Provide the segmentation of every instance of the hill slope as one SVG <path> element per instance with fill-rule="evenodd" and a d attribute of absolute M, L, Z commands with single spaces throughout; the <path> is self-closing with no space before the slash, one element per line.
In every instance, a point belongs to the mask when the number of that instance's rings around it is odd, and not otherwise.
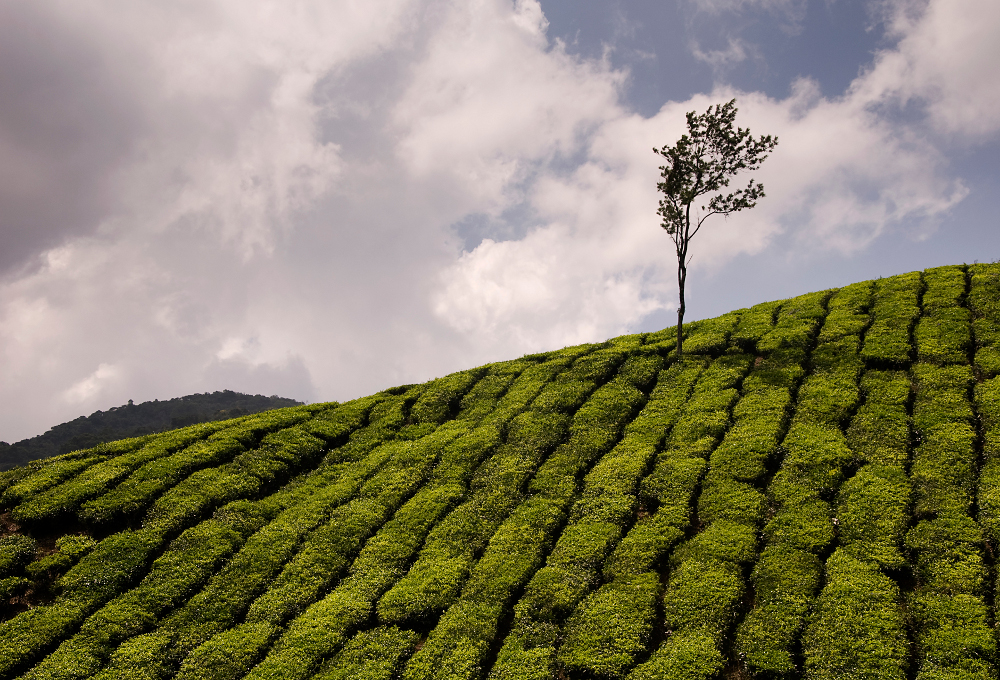
<path fill-rule="evenodd" d="M 93 413 L 53 427 L 43 434 L 11 444 L 0 442 L 0 470 L 4 470 L 36 460 L 95 446 L 120 439 L 141 436 L 202 422 L 225 419 L 272 409 L 300 405 L 297 401 L 276 396 L 250 395 L 226 390 L 200 394 L 194 394 L 163 401 L 155 400 L 134 405 L 130 400 L 127 405 Z"/>
<path fill-rule="evenodd" d="M 1000 264 L 933 269 L 761 305 L 689 325 L 684 360 L 675 359 L 672 328 L 493 364 L 342 404 L 302 406 L 108 444 L 2 474 L 0 576 L 7 607 L 0 628 L 0 676 L 32 678 L 482 678 L 691 678 L 728 677 L 987 678 L 995 676 L 993 556 L 1000 532 Z"/>

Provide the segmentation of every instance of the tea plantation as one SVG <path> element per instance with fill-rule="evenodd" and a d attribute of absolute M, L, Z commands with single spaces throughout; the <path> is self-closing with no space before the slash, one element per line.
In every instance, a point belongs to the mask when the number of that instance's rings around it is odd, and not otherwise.
<path fill-rule="evenodd" d="M 673 329 L 524 357 L 343 403 L 301 406 L 106 444 L 0 473 L 0 678 L 50 679 L 351 679 L 780 678 L 996 678 L 996 558 L 1000 529 L 1000 263 L 933 269 L 762 304 L 688 326 L 683 359 L 676 359 Z"/>

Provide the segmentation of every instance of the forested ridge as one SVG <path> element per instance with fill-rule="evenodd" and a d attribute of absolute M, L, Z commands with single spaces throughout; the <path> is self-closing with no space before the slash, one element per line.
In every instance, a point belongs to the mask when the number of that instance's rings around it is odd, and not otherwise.
<path fill-rule="evenodd" d="M 1000 528 L 1000 263 L 931 269 L 772 302 L 686 325 L 683 359 L 676 358 L 674 328 L 495 363 L 348 402 L 299 406 L 113 442 L 0 473 L 0 678 L 454 679 L 677 678 L 996 678 L 996 551 Z"/>
<path fill-rule="evenodd" d="M 133 404 L 131 400 L 125 405 L 94 413 L 54 426 L 43 434 L 10 444 L 0 441 L 0 470 L 4 470 L 36 460 L 95 446 L 115 440 L 160 432 L 202 422 L 226 419 L 272 409 L 298 405 L 302 402 L 275 396 L 251 395 L 225 390 L 210 393 L 194 394 L 162 401 L 156 400 Z"/>

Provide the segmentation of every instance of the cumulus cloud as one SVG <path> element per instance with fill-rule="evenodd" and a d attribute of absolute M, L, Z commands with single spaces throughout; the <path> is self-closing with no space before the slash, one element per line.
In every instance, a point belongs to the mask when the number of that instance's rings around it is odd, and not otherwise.
<path fill-rule="evenodd" d="M 813 80 L 799 79 L 788 98 L 780 100 L 725 88 L 681 102 L 670 102 L 650 118 L 618 111 L 589 136 L 585 161 L 570 175 L 542 177 L 535 183 L 531 200 L 541 220 L 527 238 L 498 244 L 487 241 L 465 255 L 448 271 L 435 310 L 455 327 L 488 338 L 506 334 L 535 349 L 545 346 L 554 337 L 597 340 L 634 325 L 644 315 L 674 306 L 667 265 L 673 255 L 664 236 L 650 228 L 655 222 L 657 161 L 649 146 L 673 143 L 684 131 L 684 114 L 736 96 L 739 102 L 739 123 L 756 132 L 777 134 L 782 142 L 757 175 L 769 194 L 754 211 L 716 220 L 697 237 L 693 266 L 717 269 L 738 254 L 759 252 L 779 233 L 790 234 L 803 252 L 831 249 L 849 254 L 865 247 L 888 227 L 909 219 L 913 229 L 930 229 L 934 220 L 968 194 L 961 181 L 948 176 L 947 157 L 915 128 L 882 113 L 898 99 L 898 91 L 877 86 L 890 79 L 882 70 L 894 66 L 894 52 L 886 52 L 842 97 L 824 98 Z"/>
<path fill-rule="evenodd" d="M 92 374 L 72 386 L 63 393 L 63 398 L 74 405 L 92 400 L 97 395 L 111 382 L 120 376 L 120 370 L 116 367 L 102 362 Z"/>
<path fill-rule="evenodd" d="M 900 0 L 889 5 L 886 10 L 891 28 L 900 38 L 897 48 L 880 52 L 871 69 L 856 81 L 852 89 L 853 95 L 870 101 L 892 103 L 903 106 L 913 103 L 925 110 L 929 121 L 937 131 L 962 138 L 967 141 L 982 141 L 995 135 L 1000 128 L 1000 79 L 995 65 L 1000 62 L 1000 42 L 997 37 L 1000 26 L 1000 5 L 992 2 L 969 0 L 950 2 L 934 1 L 926 4 Z"/>
<path fill-rule="evenodd" d="M 783 100 L 723 87 L 682 102 L 669 102 L 652 118 L 635 114 L 622 97 L 628 75 L 603 60 L 575 57 L 547 35 L 547 20 L 537 0 L 424 0 L 240 3 L 222 0 L 178 6 L 52 0 L 3 6 L 0 41 L 0 294 L 0 438 L 14 440 L 95 408 L 225 387 L 310 400 L 353 397 L 394 384 L 426 379 L 485 361 L 630 331 L 646 316 L 673 308 L 674 274 L 667 237 L 655 228 L 657 161 L 650 147 L 671 143 L 682 131 L 685 113 L 737 95 L 740 124 L 781 137 L 781 145 L 758 175 L 769 194 L 755 211 L 717 222 L 699 236 L 694 267 L 720 268 L 740 253 L 758 252 L 783 233 L 798 250 L 857 251 L 892 224 L 914 220 L 926 230 L 966 192 L 948 168 L 948 144 L 927 131 L 974 141 L 995 133 L 996 74 L 974 66 L 989 53 L 990 29 L 968 23 L 997 21 L 991 8 L 952 10 L 940 1 L 898 23 L 899 39 L 841 97 L 827 98 L 806 78 Z M 47 37 L 41 46 L 3 40 L 13 20 Z M 925 52 L 929 45 L 955 44 L 969 41 L 945 60 Z M 922 116 L 899 117 L 900 109 L 919 100 Z M 970 87 L 957 92 L 952 75 Z"/>

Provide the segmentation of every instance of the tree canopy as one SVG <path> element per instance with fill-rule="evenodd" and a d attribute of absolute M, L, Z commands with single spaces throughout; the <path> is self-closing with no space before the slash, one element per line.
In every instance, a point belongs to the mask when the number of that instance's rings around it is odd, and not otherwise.
<path fill-rule="evenodd" d="M 734 212 L 754 207 L 759 199 L 764 197 L 763 185 L 750 179 L 746 188 L 727 193 L 715 193 L 729 185 L 732 178 L 742 171 L 757 170 L 778 143 L 778 138 L 767 135 L 754 139 L 749 129 L 733 128 L 737 111 L 736 99 L 710 107 L 704 114 L 686 113 L 688 133 L 683 135 L 673 147 L 664 147 L 652 150 L 666 160 L 660 168 L 662 181 L 656 185 L 663 196 L 659 202 L 658 214 L 662 217 L 661 227 L 670 235 L 674 243 L 678 260 L 679 299 L 677 333 L 677 352 L 682 355 L 682 330 L 685 307 L 685 290 L 689 245 L 691 240 L 710 216 L 718 214 L 726 216 Z M 692 215 L 692 207 L 699 198 L 712 194 L 711 198 Z"/>

